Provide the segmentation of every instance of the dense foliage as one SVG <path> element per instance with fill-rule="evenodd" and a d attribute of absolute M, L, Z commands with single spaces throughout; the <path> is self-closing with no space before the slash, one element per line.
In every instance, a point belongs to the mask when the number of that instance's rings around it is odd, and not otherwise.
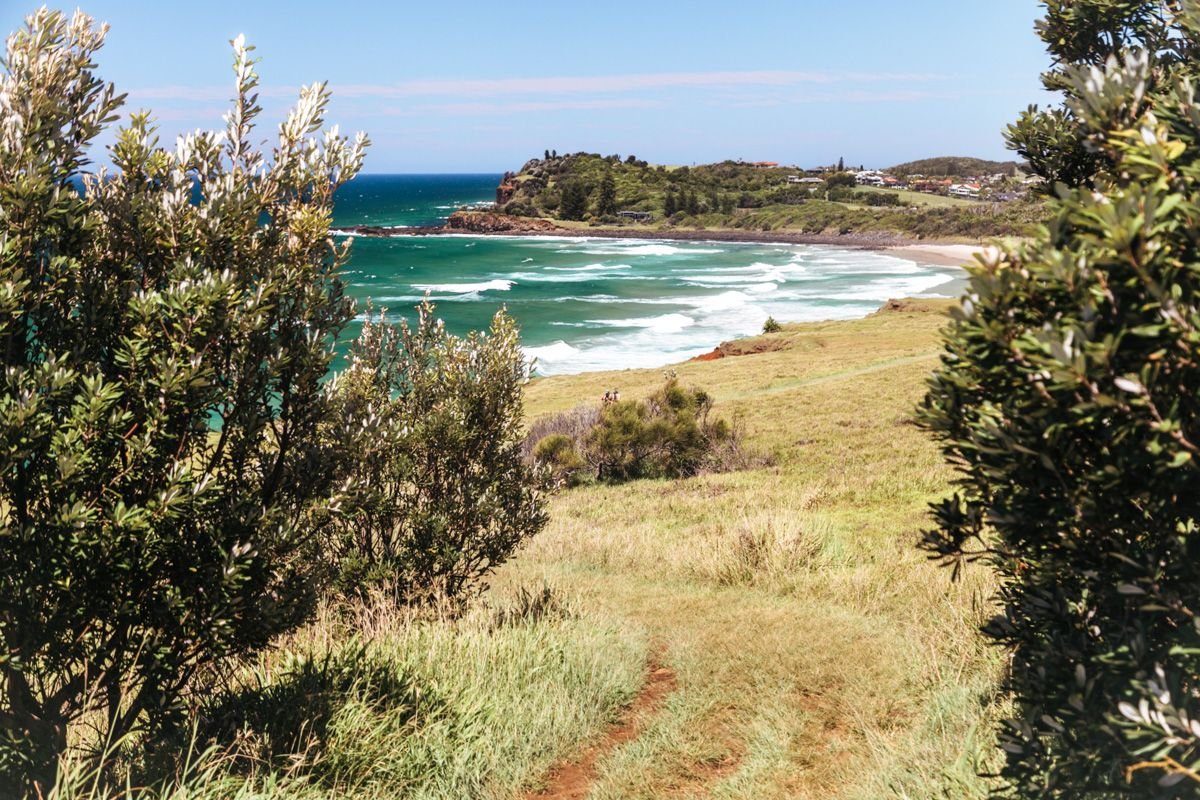
<path fill-rule="evenodd" d="M 385 584 L 402 600 L 445 599 L 461 603 L 480 589 L 484 578 L 548 521 L 537 475 L 522 456 L 522 388 L 528 371 L 514 322 L 501 310 L 493 320 L 489 334 L 472 333 L 464 339 L 450 335 L 434 316 L 432 305 L 420 305 L 415 325 L 391 326 L 382 317 L 367 321 L 353 346 L 351 366 L 337 377 L 331 390 L 339 412 L 327 431 L 331 449 L 348 442 L 349 476 L 356 497 L 337 522 L 331 548 L 337 559 L 342 591 L 353 594 Z"/>
<path fill-rule="evenodd" d="M 525 459 L 547 470 L 552 486 L 573 486 L 588 481 L 615 483 L 642 478 L 677 478 L 764 465 L 771 461 L 744 448 L 741 425 L 710 416 L 715 401 L 703 389 L 683 386 L 672 372 L 661 387 L 644 400 L 619 400 L 619 392 L 609 396 L 599 408 L 589 405 L 539 419 L 531 425 L 524 447 Z"/>
<path fill-rule="evenodd" d="M 1005 132 L 1009 145 L 1027 160 L 1033 172 L 1046 180 L 1048 191 L 1060 182 L 1072 187 L 1091 184 L 1097 173 L 1110 172 L 1116 165 L 1081 118 L 1078 68 L 1103 67 L 1111 57 L 1121 58 L 1139 51 L 1151 55 L 1151 63 L 1142 77 L 1143 85 L 1126 87 L 1128 98 L 1136 107 L 1181 76 L 1196 76 L 1195 44 L 1187 30 L 1193 5 L 1182 0 L 1046 0 L 1047 15 L 1036 26 L 1053 60 L 1052 68 L 1043 74 L 1042 82 L 1049 91 L 1064 92 L 1068 100 L 1063 107 L 1043 110 L 1033 105 Z"/>
<path fill-rule="evenodd" d="M 983 257 L 948 334 L 943 365 L 932 381 L 924 417 L 961 473 L 957 494 L 936 508 L 938 528 L 927 535 L 925 546 L 950 564 L 984 557 L 1001 575 L 1001 612 L 985 631 L 1013 654 L 1009 682 L 1017 708 L 1003 735 L 1005 792 L 1022 797 L 1079 798 L 1194 796 L 1200 789 L 1200 706 L 1200 462 L 1200 241 L 1200 108 L 1191 74 L 1200 40 L 1200 8 L 1190 3 L 1054 0 L 1041 28 L 1057 64 L 1046 82 L 1066 91 L 1067 105 L 1053 123 L 1023 118 L 1012 138 L 1025 149 L 1035 122 L 1057 130 L 1044 156 L 1030 154 L 1036 168 L 1060 184 L 1050 224 L 1032 242 Z"/>
<path fill-rule="evenodd" d="M 347 254 L 328 237 L 333 190 L 359 170 L 365 139 L 350 143 L 333 132 L 317 138 L 328 96 L 322 84 L 307 87 L 283 125 L 269 159 L 252 146 L 257 80 L 247 47 L 235 41 L 236 102 L 223 134 L 198 133 L 181 138 L 174 150 L 160 149 L 146 115 L 134 114 L 109 151 L 116 172 L 88 177 L 78 189 L 87 148 L 114 120 L 122 98 L 95 76 L 93 58 L 106 33 L 82 13 L 70 18 L 42 9 L 8 42 L 0 93 L 0 329 L 4 364 L 0 423 L 0 795 L 13 796 L 35 784 L 40 793 L 53 781 L 57 758 L 67 747 L 69 726 L 85 717 L 102 742 L 116 742 L 134 731 L 167 728 L 179 720 L 185 691 L 203 685 L 206 664 L 252 650 L 305 619 L 320 585 L 313 549 L 331 498 L 316 432 L 328 409 L 320 384 L 331 360 L 331 342 L 351 312 L 337 273 Z"/>

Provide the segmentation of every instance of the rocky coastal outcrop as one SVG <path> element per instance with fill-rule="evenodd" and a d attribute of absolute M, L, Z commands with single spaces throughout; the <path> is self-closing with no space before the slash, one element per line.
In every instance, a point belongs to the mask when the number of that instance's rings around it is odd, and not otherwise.
<path fill-rule="evenodd" d="M 515 179 L 516 175 L 511 172 L 506 172 L 496 190 L 496 206 L 502 206 L 512 200 L 518 188 L 518 184 Z"/>
<path fill-rule="evenodd" d="M 444 228 L 452 232 L 487 234 L 504 233 L 534 233 L 559 231 L 562 229 L 549 220 L 538 218 L 519 217 L 491 212 L 480 212 L 458 211 L 451 215 Z"/>

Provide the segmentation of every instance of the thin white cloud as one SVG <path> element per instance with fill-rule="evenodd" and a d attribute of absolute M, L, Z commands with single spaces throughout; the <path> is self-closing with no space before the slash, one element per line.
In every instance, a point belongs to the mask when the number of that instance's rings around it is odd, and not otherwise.
<path fill-rule="evenodd" d="M 763 108 L 812 104 L 839 103 L 862 104 L 879 104 L 936 100 L 955 101 L 962 99 L 962 93 L 953 91 L 929 91 L 900 89 L 883 91 L 866 91 L 826 92 L 791 94 L 752 94 L 738 95 L 727 93 L 709 99 L 709 105 L 733 108 Z"/>
<path fill-rule="evenodd" d="M 454 116 L 488 116 L 576 110 L 602 110 L 638 108 L 642 109 L 658 107 L 662 104 L 656 101 L 636 98 L 604 98 L 597 99 L 497 102 L 466 102 L 424 105 L 409 107 L 387 107 L 375 109 L 371 113 L 389 116 L 425 116 L 431 114 L 438 114 Z"/>
<path fill-rule="evenodd" d="M 361 97 L 395 99 L 418 97 L 487 97 L 517 95 L 559 95 L 624 93 L 658 89 L 766 86 L 793 86 L 807 84 L 861 84 L 930 82 L 946 79 L 944 75 L 925 73 L 865 73 L 809 71 L 713 71 L 709 72 L 682 72 L 595 76 L 569 76 L 481 79 L 425 79 L 386 84 L 337 84 L 332 87 L 336 96 L 346 98 Z M 147 100 L 209 101 L 229 98 L 230 88 L 171 86 L 135 88 L 129 92 L 132 99 Z M 295 96 L 298 87 L 260 87 L 259 93 L 264 97 Z"/>

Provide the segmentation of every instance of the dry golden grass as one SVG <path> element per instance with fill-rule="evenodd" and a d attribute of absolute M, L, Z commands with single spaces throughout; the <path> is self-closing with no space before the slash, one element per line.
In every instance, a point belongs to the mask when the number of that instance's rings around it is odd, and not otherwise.
<path fill-rule="evenodd" d="M 787 326 L 779 335 L 785 350 L 676 366 L 680 378 L 714 393 L 719 413 L 741 416 L 752 443 L 775 453 L 776 467 L 676 481 L 649 481 L 574 489 L 553 499 L 551 526 L 497 576 L 499 586 L 547 579 L 598 620 L 644 629 L 679 676 L 678 689 L 642 735 L 605 758 L 590 797 L 777 797 L 846 798 L 980 796 L 986 787 L 975 775 L 979 759 L 988 757 L 997 661 L 974 631 L 987 614 L 988 576 L 978 569 L 954 585 L 915 548 L 929 501 L 946 492 L 951 475 L 932 444 L 909 420 L 928 373 L 937 364 L 937 336 L 946 303 L 924 302 L 857 321 Z M 615 385 L 627 399 L 645 396 L 661 382 L 663 369 L 545 378 L 530 385 L 527 401 L 530 419 L 595 399 Z"/>
<path fill-rule="evenodd" d="M 589 798 L 798 798 L 860 800 L 982 797 L 988 787 L 975 774 L 992 755 L 999 659 L 974 631 L 987 615 L 991 584 L 985 570 L 969 570 L 956 585 L 915 548 L 929 502 L 946 492 L 951 475 L 931 441 L 910 422 L 926 376 L 936 364 L 943 304 L 922 301 L 859 321 L 785 326 L 760 354 L 678 365 L 681 380 L 709 389 L 721 414 L 741 416 L 751 445 L 774 453 L 774 467 L 688 479 L 581 487 L 553 497 L 550 526 L 498 573 L 485 603 L 460 620 L 409 616 L 368 604 L 351 620 L 327 614 L 259 658 L 241 676 L 247 697 L 293 696 L 298 666 L 349 657 L 354 681 L 346 696 L 325 689 L 330 706 L 324 743 L 286 768 L 268 763 L 250 776 L 229 768 L 220 748 L 198 756 L 181 785 L 145 795 L 146 800 L 321 798 L 520 798 L 544 783 L 552 767 L 588 751 L 636 694 L 654 657 L 673 673 L 673 690 L 638 719 L 636 737 L 603 751 L 586 783 Z M 662 382 L 663 369 L 543 379 L 531 384 L 527 395 L 530 418 L 597 400 L 614 385 L 629 399 L 647 395 Z M 95 792 L 85 764 L 67 764 L 57 800 L 126 797 Z M 369 690 L 369 680 L 381 674 L 411 683 L 413 695 L 381 701 Z M 552 585 L 554 605 L 540 611 L 520 590 Z"/>

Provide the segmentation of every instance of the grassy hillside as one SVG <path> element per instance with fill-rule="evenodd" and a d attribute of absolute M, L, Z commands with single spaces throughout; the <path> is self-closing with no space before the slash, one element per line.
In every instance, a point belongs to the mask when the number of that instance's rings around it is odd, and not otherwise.
<path fill-rule="evenodd" d="M 976 774 L 990 759 L 999 660 L 974 632 L 988 615 L 989 577 L 971 568 L 957 584 L 915 549 L 928 502 L 945 492 L 950 475 L 929 439 L 910 422 L 936 355 L 944 302 L 914 301 L 863 320 L 799 325 L 729 350 L 764 353 L 678 365 L 679 378 L 712 391 L 720 414 L 740 418 L 752 445 L 775 456 L 771 467 L 688 479 L 577 488 L 553 497 L 550 527 L 499 572 L 487 597 L 465 618 L 409 617 L 367 601 L 349 617 L 327 611 L 314 624 L 245 666 L 227 694 L 212 701 L 197 723 L 200 748 L 185 787 L 163 798 L 517 798 L 526 797 L 663 798 L 982 798 L 986 787 Z M 614 386 L 632 400 L 660 385 L 663 369 L 542 378 L 527 387 L 530 418 L 593 402 Z M 59 798 L 88 797 L 87 772 L 80 767 L 67 776 Z"/>
<path fill-rule="evenodd" d="M 1020 165 L 1014 161 L 1005 161 L 1001 162 L 969 157 L 937 157 L 908 162 L 891 167 L 888 172 L 898 175 L 922 174 L 928 176 L 975 176 L 997 174 L 1014 175 Z"/>
<path fill-rule="evenodd" d="M 784 350 L 679 366 L 679 377 L 713 391 L 720 412 L 741 417 L 753 442 L 777 456 L 774 468 L 673 482 L 652 481 L 571 491 L 555 498 L 551 527 L 502 573 L 501 586 L 546 580 L 608 624 L 641 629 L 679 680 L 663 711 L 646 721 L 644 733 L 601 762 L 591 798 L 661 797 L 673 787 L 681 796 L 853 798 L 979 796 L 983 789 L 973 771 L 989 744 L 990 690 L 998 665 L 973 632 L 987 614 L 988 579 L 974 571 L 956 586 L 914 549 L 928 501 L 943 493 L 950 476 L 929 440 L 909 422 L 925 376 L 936 363 L 935 341 L 943 304 L 924 302 L 859 321 L 787 326 L 771 339 Z M 662 380 L 661 369 L 541 379 L 529 388 L 529 411 L 534 416 L 591 401 L 615 385 L 626 398 L 647 394 Z"/>
<path fill-rule="evenodd" d="M 686 167 L 654 166 L 642 161 L 580 153 L 529 161 L 505 183 L 512 193 L 500 210 L 513 215 L 550 218 L 567 227 L 618 226 L 643 230 L 775 230 L 817 235 L 862 234 L 889 237 L 977 241 L 992 237 L 1028 234 L 1031 226 L 1045 219 L 1041 203 L 984 204 L 934 195 L 842 187 L 827 192 L 825 186 L 788 184 L 787 176 L 801 174 L 794 167 L 763 168 L 736 162 Z M 612 182 L 615 210 L 649 213 L 650 219 L 634 223 L 613 213 L 602 213 L 600 196 L 606 179 Z M 870 208 L 871 199 L 899 204 Z M 579 198 L 572 210 L 569 198 L 573 192 Z"/>

